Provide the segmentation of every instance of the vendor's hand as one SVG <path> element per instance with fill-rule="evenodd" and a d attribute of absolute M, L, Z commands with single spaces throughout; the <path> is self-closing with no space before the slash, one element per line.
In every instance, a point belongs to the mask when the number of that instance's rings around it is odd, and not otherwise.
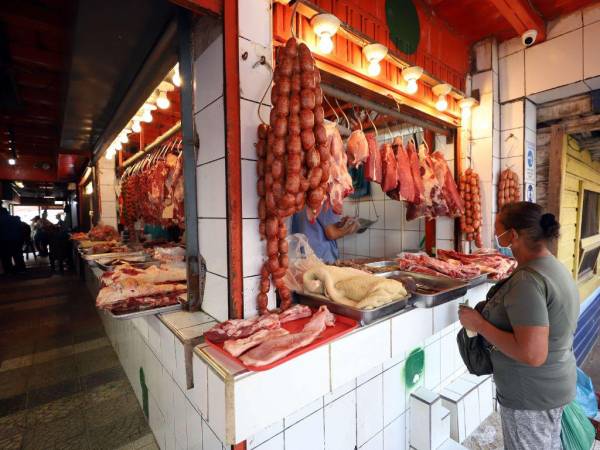
<path fill-rule="evenodd" d="M 475 332 L 479 333 L 485 320 L 479 312 L 475 310 L 468 307 L 459 307 L 458 315 L 462 326 L 467 329 Z"/>
<path fill-rule="evenodd" d="M 352 218 L 348 218 L 348 220 L 343 224 L 342 228 L 342 232 L 346 235 L 356 233 L 360 227 L 360 225 L 357 219 Z"/>

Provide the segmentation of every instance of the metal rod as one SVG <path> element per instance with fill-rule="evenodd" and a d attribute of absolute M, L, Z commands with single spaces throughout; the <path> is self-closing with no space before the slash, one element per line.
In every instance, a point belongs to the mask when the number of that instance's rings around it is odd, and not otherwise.
<path fill-rule="evenodd" d="M 410 115 L 361 97 L 341 90 L 328 84 L 322 83 L 321 86 L 323 93 L 354 104 L 404 121 L 445 135 L 449 134 L 450 130 L 447 128 L 441 127 L 424 120 L 416 118 Z"/>
<path fill-rule="evenodd" d="M 146 155 L 159 146 L 175 134 L 181 129 L 181 121 L 178 121 L 177 123 L 163 134 L 156 139 L 142 151 L 137 153 L 133 155 L 125 161 L 123 163 L 119 169 L 124 169 L 134 163 L 141 158 Z"/>

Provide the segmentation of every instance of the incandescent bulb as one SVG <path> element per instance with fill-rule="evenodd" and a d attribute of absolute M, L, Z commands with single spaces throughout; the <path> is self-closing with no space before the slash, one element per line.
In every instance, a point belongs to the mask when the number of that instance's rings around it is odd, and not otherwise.
<path fill-rule="evenodd" d="M 8 160 L 8 164 L 12 166 L 16 165 L 16 159 L 14 158 L 9 158 Z"/>
<path fill-rule="evenodd" d="M 164 109 L 165 109 L 169 108 L 170 104 L 170 102 L 165 91 L 161 91 L 157 99 L 156 104 L 159 108 Z"/>
<path fill-rule="evenodd" d="M 410 94 L 415 94 L 418 90 L 418 85 L 416 80 L 412 79 L 408 81 L 406 87 L 406 92 Z"/>
<path fill-rule="evenodd" d="M 320 52 L 324 54 L 330 54 L 332 51 L 334 46 L 331 35 L 327 33 L 322 33 L 319 40 L 318 47 Z"/>
<path fill-rule="evenodd" d="M 113 152 L 115 150 L 119 151 L 122 150 L 123 147 L 121 142 L 117 141 L 114 143 L 113 144 L 114 148 Z"/>
<path fill-rule="evenodd" d="M 108 160 L 112 160 L 113 156 L 113 154 L 112 153 L 107 151 L 105 155 L 105 158 Z"/>
<path fill-rule="evenodd" d="M 369 65 L 367 71 L 368 75 L 374 77 L 375 77 L 379 75 L 381 71 L 381 67 L 378 61 L 371 61 Z"/>
<path fill-rule="evenodd" d="M 440 95 L 437 102 L 436 101 L 436 106 L 437 110 L 441 111 L 445 111 L 447 109 L 448 105 L 448 103 L 445 95 Z"/>
<path fill-rule="evenodd" d="M 462 119 L 464 120 L 468 119 L 471 115 L 471 108 L 469 107 L 464 107 L 466 108 L 462 108 Z"/>
<path fill-rule="evenodd" d="M 150 110 L 146 110 L 141 117 L 143 122 L 149 123 L 152 122 L 153 118 Z"/>
<path fill-rule="evenodd" d="M 122 133 L 118 138 L 120 142 L 124 144 L 128 143 L 129 139 L 127 135 L 128 134 Z"/>
<path fill-rule="evenodd" d="M 174 73 L 172 77 L 173 84 L 178 87 L 182 86 L 181 85 L 181 80 L 180 75 L 178 70 L 178 66 L 176 66 Z"/>
<path fill-rule="evenodd" d="M 132 131 L 136 133 L 142 132 L 141 131 L 141 126 L 139 121 L 134 121 L 132 127 Z"/>

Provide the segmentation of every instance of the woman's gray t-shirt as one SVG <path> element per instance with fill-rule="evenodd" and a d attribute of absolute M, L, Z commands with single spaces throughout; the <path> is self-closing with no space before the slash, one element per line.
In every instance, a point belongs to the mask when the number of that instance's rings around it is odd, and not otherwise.
<path fill-rule="evenodd" d="M 546 256 L 531 261 L 516 271 L 497 291 L 488 302 L 483 311 L 484 318 L 503 331 L 512 331 L 514 326 L 549 326 L 549 339 L 548 358 L 542 366 L 534 367 L 519 362 L 493 349 L 491 353 L 494 380 L 497 388 L 497 398 L 502 406 L 514 409 L 546 410 L 569 404 L 575 396 L 576 388 L 576 363 L 572 348 L 579 311 L 579 297 L 577 287 L 569 271 L 553 256 Z"/>

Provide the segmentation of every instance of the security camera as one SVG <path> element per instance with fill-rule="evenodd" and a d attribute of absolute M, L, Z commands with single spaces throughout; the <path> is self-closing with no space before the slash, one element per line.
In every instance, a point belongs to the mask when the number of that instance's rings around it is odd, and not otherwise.
<path fill-rule="evenodd" d="M 529 47 L 535 43 L 537 38 L 537 31 L 533 29 L 530 29 L 523 33 L 521 37 L 523 45 L 526 47 Z"/>

